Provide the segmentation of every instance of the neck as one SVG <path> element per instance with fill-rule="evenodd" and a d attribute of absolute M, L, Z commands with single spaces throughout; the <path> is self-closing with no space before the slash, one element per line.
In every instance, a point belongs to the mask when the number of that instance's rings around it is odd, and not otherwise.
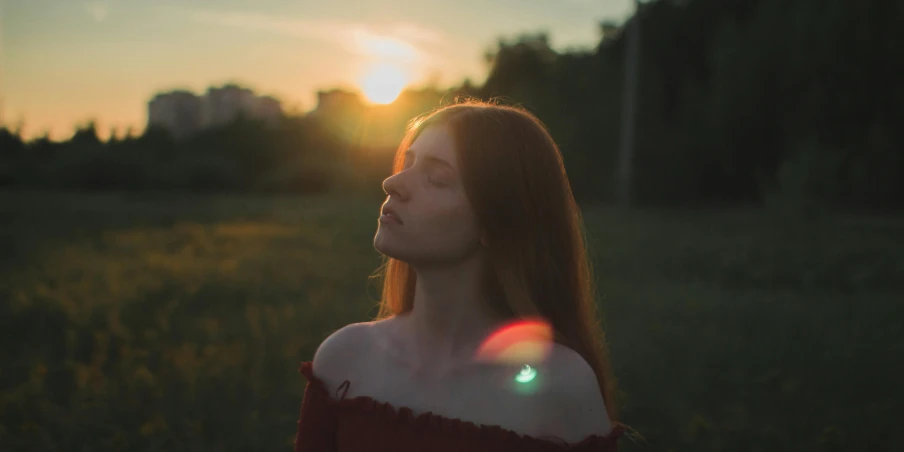
<path fill-rule="evenodd" d="M 416 269 L 417 276 L 413 310 L 404 315 L 407 319 L 409 335 L 412 341 L 412 350 L 419 366 L 450 368 L 469 364 L 480 345 L 504 320 L 489 309 L 486 296 L 481 287 L 482 269 L 480 255 L 476 256 L 452 266 Z"/>

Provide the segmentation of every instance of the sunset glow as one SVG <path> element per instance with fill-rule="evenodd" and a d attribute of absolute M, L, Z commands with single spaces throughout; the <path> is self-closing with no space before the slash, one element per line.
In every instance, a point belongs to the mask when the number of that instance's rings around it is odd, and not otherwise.
<path fill-rule="evenodd" d="M 418 88 L 433 80 L 441 87 L 453 87 L 468 79 L 477 84 L 488 74 L 484 54 L 503 36 L 511 38 L 524 31 L 548 30 L 557 48 L 597 45 L 599 21 L 606 18 L 623 19 L 635 8 L 630 0 L 599 2 L 568 2 L 567 8 L 556 2 L 540 2 L 536 7 L 512 9 L 510 3 L 482 3 L 479 13 L 452 2 L 429 3 L 398 0 L 389 12 L 381 3 L 340 0 L 325 3 L 284 0 L 262 0 L 255 2 L 198 2 L 91 0 L 72 2 L 48 0 L 0 1 L 0 69 L 0 122 L 22 125 L 22 135 L 30 140 L 46 134 L 54 140 L 69 139 L 76 125 L 94 120 L 103 135 L 114 129 L 141 134 L 148 122 L 148 103 L 157 93 L 180 89 L 201 93 L 212 87 L 235 82 L 262 95 L 273 96 L 303 114 L 318 108 L 318 92 L 340 87 L 361 90 L 373 103 L 389 103 L 407 86 Z"/>
<path fill-rule="evenodd" d="M 411 78 L 397 66 L 389 64 L 380 64 L 370 69 L 361 81 L 361 87 L 365 95 L 370 102 L 378 104 L 388 104 L 394 101 L 409 82 Z"/>

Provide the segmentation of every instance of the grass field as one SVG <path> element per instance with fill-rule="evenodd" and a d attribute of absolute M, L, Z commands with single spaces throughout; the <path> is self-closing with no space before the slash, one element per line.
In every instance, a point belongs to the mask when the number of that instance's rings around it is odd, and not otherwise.
<path fill-rule="evenodd" d="M 369 320 L 375 314 L 379 283 L 367 279 L 381 261 L 372 244 L 380 198 L 209 195 L 85 194 L 0 192 L 0 339 L 3 343 L 0 376 L 0 449 L 33 451 L 290 450 L 305 380 L 296 371 L 328 333 L 348 323 Z M 904 450 L 904 331 L 904 219 L 840 217 L 809 223 L 787 222 L 757 212 L 623 211 L 584 206 L 615 370 L 625 402 L 622 419 L 647 439 L 622 439 L 622 450 L 692 451 L 863 450 Z"/>

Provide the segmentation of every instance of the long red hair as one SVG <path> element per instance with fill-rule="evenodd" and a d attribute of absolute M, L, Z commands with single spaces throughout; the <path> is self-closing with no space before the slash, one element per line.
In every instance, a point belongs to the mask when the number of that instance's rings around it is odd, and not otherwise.
<path fill-rule="evenodd" d="M 446 126 L 454 138 L 463 187 L 488 240 L 488 260 L 483 282 L 493 309 L 506 318 L 541 317 L 551 324 L 555 341 L 571 348 L 581 355 L 595 371 L 610 419 L 617 422 L 616 386 L 604 333 L 599 325 L 593 275 L 586 248 L 585 231 L 581 212 L 573 196 L 560 151 L 542 122 L 524 109 L 470 100 L 444 107 L 412 121 L 395 155 L 392 167 L 393 175 L 403 169 L 405 152 L 423 130 L 434 125 Z M 406 262 L 384 256 L 382 265 L 375 275 L 384 281 L 377 320 L 408 312 L 413 308 L 416 273 Z"/>

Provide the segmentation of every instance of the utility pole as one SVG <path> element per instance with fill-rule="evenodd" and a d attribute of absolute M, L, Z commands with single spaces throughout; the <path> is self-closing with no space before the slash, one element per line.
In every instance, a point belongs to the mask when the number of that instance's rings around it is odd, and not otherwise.
<path fill-rule="evenodd" d="M 625 31 L 627 42 L 621 123 L 620 134 L 620 146 L 616 176 L 617 182 L 616 198 L 619 205 L 623 207 L 629 207 L 632 203 L 632 184 L 633 162 L 636 132 L 636 119 L 641 31 L 640 14 L 640 0 L 635 0 L 635 11 L 633 17 L 628 20 Z"/>
<path fill-rule="evenodd" d="M 4 17 L 3 13 L 5 0 L 0 0 L 0 127 L 5 126 L 4 119 L 4 96 L 5 92 L 3 89 L 3 57 L 4 59 L 2 36 L 3 38 L 3 23 Z"/>

